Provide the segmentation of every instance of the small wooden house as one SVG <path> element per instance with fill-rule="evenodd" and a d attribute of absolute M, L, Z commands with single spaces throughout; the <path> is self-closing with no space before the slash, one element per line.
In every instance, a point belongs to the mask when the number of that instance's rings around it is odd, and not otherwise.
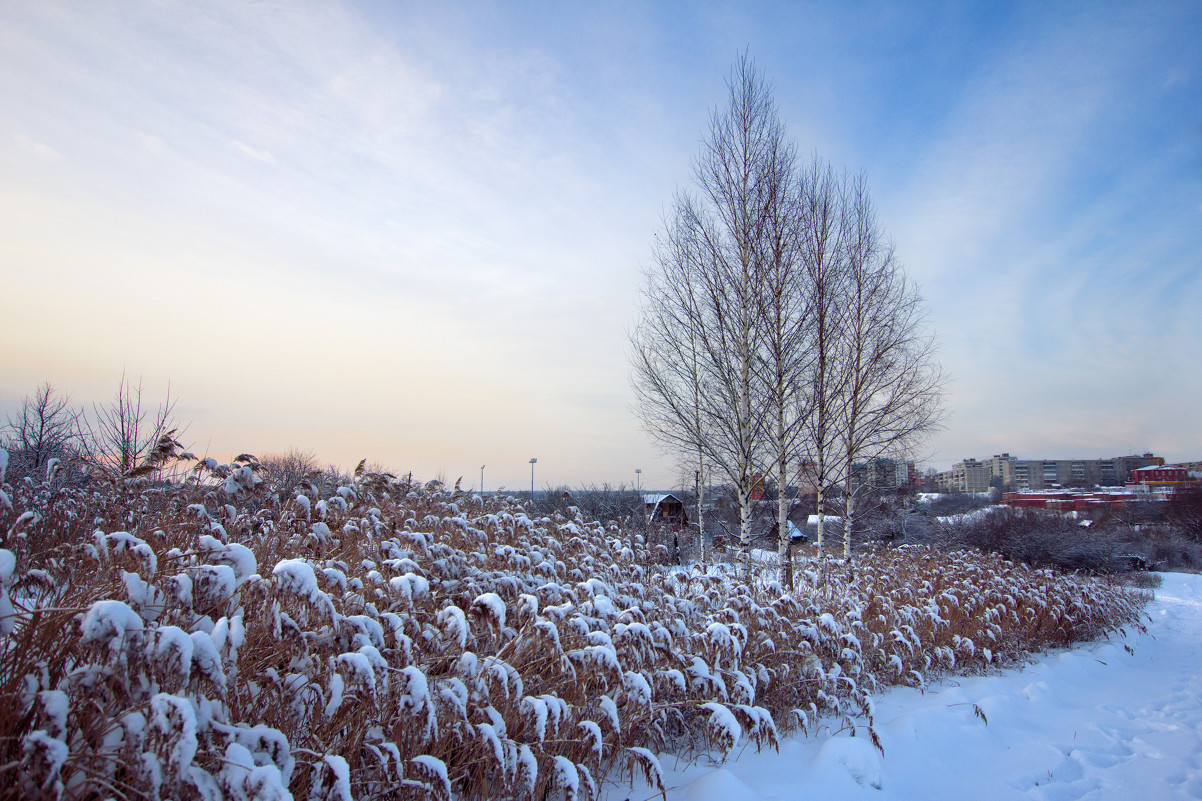
<path fill-rule="evenodd" d="M 663 493 L 651 494 L 644 494 L 645 515 L 648 522 L 654 524 L 684 526 L 689 522 L 683 501 L 669 493 Z"/>

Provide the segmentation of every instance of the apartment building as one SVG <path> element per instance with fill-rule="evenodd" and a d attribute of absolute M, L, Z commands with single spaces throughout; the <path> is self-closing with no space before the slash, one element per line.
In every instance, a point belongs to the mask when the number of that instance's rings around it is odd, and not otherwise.
<path fill-rule="evenodd" d="M 852 475 L 852 487 L 857 488 L 866 485 L 876 489 L 916 489 L 921 485 L 916 465 L 913 461 L 906 461 L 887 458 L 879 458 L 853 466 Z"/>
<path fill-rule="evenodd" d="M 937 485 L 945 491 L 984 492 L 995 486 L 1018 490 L 1039 490 L 1055 487 L 1123 486 L 1134 470 L 1149 466 L 1164 464 L 1164 459 L 1149 453 L 1102 459 L 1038 460 L 1023 460 L 1006 453 L 992 455 L 989 459 L 965 459 L 937 476 Z"/>
<path fill-rule="evenodd" d="M 953 465 L 952 469 L 946 473 L 948 477 L 946 482 L 941 482 L 945 491 L 974 492 L 989 492 L 992 475 L 990 463 L 973 459 L 966 459 Z"/>

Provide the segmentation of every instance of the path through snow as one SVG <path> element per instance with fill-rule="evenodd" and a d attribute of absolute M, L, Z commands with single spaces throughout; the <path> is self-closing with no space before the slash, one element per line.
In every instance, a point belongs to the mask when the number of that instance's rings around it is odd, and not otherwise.
<path fill-rule="evenodd" d="M 1046 801 L 1085 799 L 1202 799 L 1202 575 L 1166 574 L 1148 611 L 1152 619 L 1147 635 L 1134 635 L 1127 641 L 1135 653 L 1128 653 L 1120 639 L 1047 656 L 1021 670 L 989 676 L 949 679 L 922 692 L 910 689 L 893 690 L 877 698 L 876 724 L 886 753 L 882 758 L 863 736 L 786 740 L 778 753 L 746 753 L 722 767 L 694 766 L 674 771 L 671 759 L 664 757 L 670 801 L 760 801 L 764 799 L 955 799 L 1038 799 Z M 606 801 L 643 800 L 657 795 L 643 785 L 610 787 Z M 982 710 L 989 723 L 978 718 L 974 704 Z"/>

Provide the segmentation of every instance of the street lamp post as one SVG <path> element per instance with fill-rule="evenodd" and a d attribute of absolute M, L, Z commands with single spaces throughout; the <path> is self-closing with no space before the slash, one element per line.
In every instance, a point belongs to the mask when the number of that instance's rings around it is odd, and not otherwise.
<path fill-rule="evenodd" d="M 480 470 L 481 472 L 480 493 L 482 497 L 484 493 L 484 470 L 487 465 L 481 465 Z"/>
<path fill-rule="evenodd" d="M 646 525 L 646 503 L 641 492 L 641 469 L 635 468 L 636 480 L 636 495 L 641 509 L 644 525 Z"/>
<path fill-rule="evenodd" d="M 533 504 L 534 498 L 534 465 L 538 462 L 537 458 L 532 458 L 528 461 L 531 466 L 531 504 Z"/>

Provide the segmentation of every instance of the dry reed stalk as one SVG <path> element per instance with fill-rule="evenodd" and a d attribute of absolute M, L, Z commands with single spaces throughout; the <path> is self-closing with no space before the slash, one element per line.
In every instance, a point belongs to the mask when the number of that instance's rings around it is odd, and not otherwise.
<path fill-rule="evenodd" d="M 902 548 L 867 555 L 853 566 L 831 560 L 801 560 L 795 590 L 663 565 L 662 550 L 616 528 L 585 520 L 574 509 L 533 519 L 512 499 L 484 499 L 438 485 L 415 486 L 363 470 L 342 487 L 309 481 L 296 497 L 275 498 L 245 458 L 239 466 L 204 465 L 185 486 L 70 488 L 4 486 L 14 509 L 0 509 L 0 530 L 15 565 L 4 586 L 17 611 L 0 658 L 0 765 L 17 766 L 23 782 L 6 784 L 0 798 L 36 795 L 200 798 L 243 794 L 335 798 L 590 798 L 606 778 L 638 774 L 663 790 L 656 753 L 727 753 L 742 742 L 773 748 L 787 732 L 854 727 L 872 732 L 872 692 L 894 683 L 922 685 L 943 672 L 978 672 L 1022 659 L 1028 653 L 1138 625 L 1144 594 L 1084 578 L 1028 569 L 981 553 Z"/>

